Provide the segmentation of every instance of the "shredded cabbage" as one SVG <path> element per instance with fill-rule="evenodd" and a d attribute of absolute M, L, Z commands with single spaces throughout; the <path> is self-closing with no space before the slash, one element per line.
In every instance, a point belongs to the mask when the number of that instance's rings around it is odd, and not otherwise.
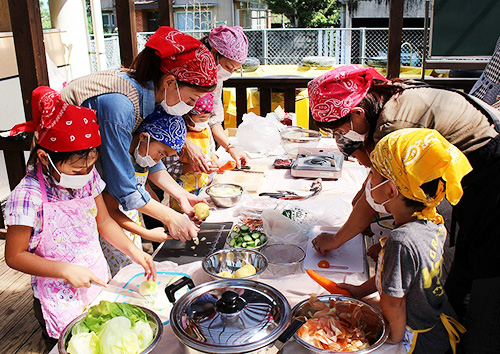
<path fill-rule="evenodd" d="M 210 188 L 210 194 L 216 197 L 228 197 L 237 196 L 241 194 L 241 188 L 236 186 L 230 185 L 221 185 L 219 186 L 215 186 Z"/>

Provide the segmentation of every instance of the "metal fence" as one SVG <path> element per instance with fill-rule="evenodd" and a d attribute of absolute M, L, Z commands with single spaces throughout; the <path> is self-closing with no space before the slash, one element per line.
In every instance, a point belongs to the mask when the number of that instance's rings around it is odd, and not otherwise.
<path fill-rule="evenodd" d="M 352 63 L 385 66 L 388 50 L 388 28 L 367 28 L 295 29 L 277 29 L 245 30 L 249 43 L 249 49 L 248 56 L 258 58 L 261 64 L 289 65 L 294 64 L 301 64 L 303 58 L 312 56 L 327 57 L 334 60 L 336 64 L 343 64 Z M 422 61 L 422 54 L 424 46 L 424 29 L 403 29 L 401 56 L 401 65 L 420 66 Z M 108 68 L 120 67 L 120 60 L 118 39 L 115 35 L 105 38 L 105 44 L 106 60 Z M 137 33 L 138 50 L 141 51 L 152 32 Z M 209 33 L 204 31 L 186 32 L 198 39 Z M 97 71 L 97 63 L 93 54 L 92 59 L 93 70 Z M 92 39 L 91 46 L 95 45 Z"/>

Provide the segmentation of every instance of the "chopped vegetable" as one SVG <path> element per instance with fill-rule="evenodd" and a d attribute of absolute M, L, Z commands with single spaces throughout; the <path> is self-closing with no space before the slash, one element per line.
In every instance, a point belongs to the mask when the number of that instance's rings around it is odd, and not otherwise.
<path fill-rule="evenodd" d="M 330 266 L 329 262 L 325 260 L 322 260 L 318 262 L 318 267 L 321 268 L 330 268 Z"/>
<path fill-rule="evenodd" d="M 252 225 L 244 224 L 238 227 L 234 227 L 229 236 L 228 241 L 229 246 L 237 248 L 254 248 L 261 245 L 267 241 L 267 236 L 262 232 L 258 230 Z"/>
<path fill-rule="evenodd" d="M 218 173 L 220 174 L 226 171 L 233 170 L 236 166 L 236 162 L 231 160 L 227 162 L 224 165 L 219 168 Z"/>

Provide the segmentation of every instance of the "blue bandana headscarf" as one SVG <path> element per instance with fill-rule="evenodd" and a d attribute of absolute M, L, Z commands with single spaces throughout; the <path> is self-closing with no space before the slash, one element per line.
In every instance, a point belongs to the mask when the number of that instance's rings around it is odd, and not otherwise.
<path fill-rule="evenodd" d="M 186 127 L 183 117 L 171 115 L 165 112 L 159 103 L 155 108 L 154 112 L 149 115 L 139 126 L 135 132 L 146 132 L 154 139 L 165 144 L 173 149 L 178 153 L 181 151 L 186 139 Z"/>

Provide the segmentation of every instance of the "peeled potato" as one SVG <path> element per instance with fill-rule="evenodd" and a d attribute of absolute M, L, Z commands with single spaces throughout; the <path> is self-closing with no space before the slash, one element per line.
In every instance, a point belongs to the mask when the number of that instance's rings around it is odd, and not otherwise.
<path fill-rule="evenodd" d="M 254 266 L 250 264 L 246 264 L 237 270 L 235 272 L 233 275 L 234 278 L 240 278 L 250 276 L 256 274 L 256 269 Z"/>
<path fill-rule="evenodd" d="M 210 213 L 208 204 L 201 202 L 198 203 L 194 205 L 195 216 L 200 220 L 204 220 L 208 217 Z"/>
<path fill-rule="evenodd" d="M 227 278 L 233 278 L 233 276 L 231 272 L 229 271 L 224 271 L 216 274 L 218 275 L 216 276 Z"/>

